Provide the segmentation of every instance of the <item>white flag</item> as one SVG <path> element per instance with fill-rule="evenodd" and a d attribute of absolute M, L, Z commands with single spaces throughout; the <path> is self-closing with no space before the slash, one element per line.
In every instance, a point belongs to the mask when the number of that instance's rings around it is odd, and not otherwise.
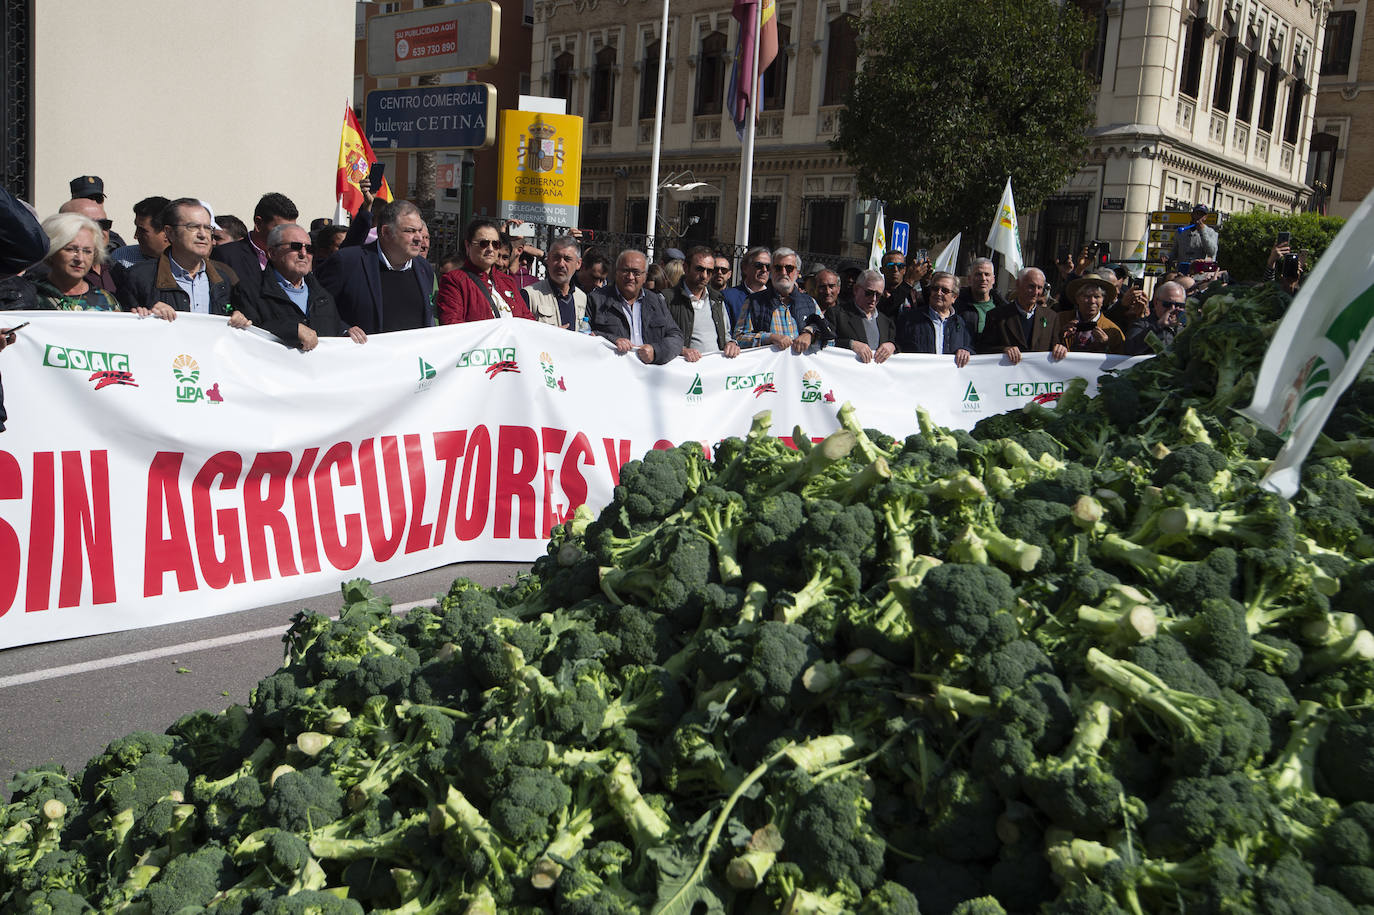
<path fill-rule="evenodd" d="M 1019 236 L 1019 231 L 1010 177 L 1008 179 L 999 205 L 999 209 L 986 241 L 987 246 L 993 250 L 1002 253 L 1006 269 L 1014 275 L 1018 274 L 1024 265 Z"/>
<path fill-rule="evenodd" d="M 932 268 L 934 272 L 940 272 L 955 273 L 956 265 L 958 260 L 961 240 L 961 232 L 948 243 L 934 263 Z"/>
<path fill-rule="evenodd" d="M 869 261 L 869 269 L 880 269 L 887 245 L 885 229 L 885 215 L 882 203 L 878 203 L 872 238 Z"/>
<path fill-rule="evenodd" d="M 1145 274 L 1145 263 L 1148 252 L 1149 225 L 1147 222 L 1144 234 L 1129 258 L 1134 262 L 1129 265 L 1129 271 L 1135 278 L 1143 278 Z"/>
<path fill-rule="evenodd" d="M 1240 412 L 1260 422 L 1287 440 L 1261 485 L 1290 499 L 1299 491 L 1301 466 L 1340 396 L 1356 378 L 1374 350 L 1374 244 L 1374 192 L 1370 193 L 1332 242 L 1291 303 L 1268 348 L 1256 384 L 1255 400 Z"/>

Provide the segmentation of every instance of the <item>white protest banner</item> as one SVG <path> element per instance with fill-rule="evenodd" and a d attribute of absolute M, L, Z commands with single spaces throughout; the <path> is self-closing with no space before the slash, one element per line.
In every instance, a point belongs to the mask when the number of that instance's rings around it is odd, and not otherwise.
<path fill-rule="evenodd" d="M 1239 411 L 1259 421 L 1287 440 L 1261 485 L 1291 499 L 1301 486 L 1301 466 L 1342 393 L 1354 382 L 1374 348 L 1374 192 L 1370 193 L 1331 243 L 1294 298 L 1269 345 L 1257 381 L 1253 403 Z"/>
<path fill-rule="evenodd" d="M 837 429 L 837 406 L 852 400 L 863 423 L 901 438 L 917 430 L 918 402 L 946 425 L 970 427 L 980 418 L 1036 400 L 1050 403 L 1074 375 L 1094 380 L 1123 359 L 1075 354 L 1060 363 L 1030 353 L 1014 368 L 986 355 L 957 370 L 950 356 L 895 356 L 882 365 L 860 363 L 846 350 L 807 356 L 768 349 L 648 367 L 595 338 L 527 321 L 495 321 L 374 336 L 364 345 L 325 339 L 311 354 L 288 349 L 258 331 L 233 331 L 223 319 L 181 314 L 174 323 L 123 315 L 32 312 L 11 317 L 32 322 L 0 356 L 11 420 L 0 440 L 0 648 L 214 615 L 329 591 L 341 580 L 359 576 L 381 581 L 462 560 L 534 560 L 552 529 L 582 502 L 598 509 L 608 501 L 622 465 L 652 448 L 744 434 L 758 410 L 771 410 L 775 434 L 788 437 L 796 424 L 818 437 Z"/>

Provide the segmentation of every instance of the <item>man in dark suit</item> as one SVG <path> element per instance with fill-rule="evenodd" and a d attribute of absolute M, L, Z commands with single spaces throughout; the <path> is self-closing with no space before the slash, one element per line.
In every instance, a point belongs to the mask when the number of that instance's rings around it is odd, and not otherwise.
<path fill-rule="evenodd" d="M 420 255 L 425 225 L 417 207 L 408 201 L 398 200 L 388 205 L 379 225 L 377 241 L 355 247 L 344 247 L 317 268 L 316 277 L 334 298 L 341 318 L 349 325 L 358 327 L 367 334 L 405 330 L 434 326 L 435 321 L 433 299 L 435 280 L 433 267 Z"/>
<path fill-rule="evenodd" d="M 684 348 L 684 337 L 668 310 L 663 298 L 657 293 L 643 288 L 647 270 L 647 259 L 645 253 L 634 250 L 624 250 L 616 260 L 614 282 L 595 290 L 589 296 L 592 332 L 612 341 L 620 354 L 632 352 L 645 364 L 665 364 L 678 356 Z"/>
<path fill-rule="evenodd" d="M 685 257 L 686 268 L 680 283 L 667 292 L 667 306 L 684 339 L 682 355 L 687 362 L 696 362 L 704 355 L 721 354 L 728 358 L 735 358 L 741 350 L 731 337 L 726 309 L 721 293 L 709 284 L 716 265 L 712 250 L 703 246 L 690 248 Z"/>
<path fill-rule="evenodd" d="M 837 347 L 851 349 L 862 363 L 874 362 L 881 363 L 896 352 L 896 331 L 894 319 L 880 310 L 879 303 L 884 294 L 885 281 L 883 273 L 870 269 L 861 273 L 855 283 L 853 301 L 834 305 L 825 315 L 835 330 Z M 829 271 L 824 271 L 817 277 L 833 277 L 838 290 L 838 276 Z"/>
<path fill-rule="evenodd" d="M 298 210 L 290 199 L 279 193 L 267 193 L 259 201 L 253 213 L 253 227 L 245 238 L 215 246 L 211 255 L 212 259 L 227 264 L 246 286 L 256 286 L 256 279 L 265 269 L 268 261 L 267 246 L 267 236 L 277 225 L 295 222 L 298 217 Z"/>
<path fill-rule="evenodd" d="M 972 354 L 973 334 L 954 307 L 958 292 L 958 278 L 947 272 L 934 272 L 931 277 L 928 303 L 904 309 L 899 313 L 897 321 L 897 340 L 901 352 L 952 355 L 957 367 L 964 368 Z"/>
<path fill-rule="evenodd" d="M 1018 365 L 1024 352 L 1049 352 L 1056 341 L 1054 331 L 1056 315 L 1049 309 L 1045 301 L 1046 289 L 1046 276 L 1036 267 L 1026 267 L 1019 273 L 1012 300 L 996 308 L 988 317 L 988 338 L 996 348 L 1001 350 L 1011 365 Z"/>
<path fill-rule="evenodd" d="M 304 353 L 313 350 L 321 336 L 334 337 L 348 336 L 361 345 L 367 341 L 366 335 L 360 328 L 347 326 L 339 316 L 333 298 L 310 273 L 313 265 L 313 247 L 306 229 L 293 223 L 283 223 L 271 230 L 266 239 L 269 263 L 260 275 L 260 282 L 253 291 L 257 325 L 275 335 L 288 346 L 298 346 Z"/>

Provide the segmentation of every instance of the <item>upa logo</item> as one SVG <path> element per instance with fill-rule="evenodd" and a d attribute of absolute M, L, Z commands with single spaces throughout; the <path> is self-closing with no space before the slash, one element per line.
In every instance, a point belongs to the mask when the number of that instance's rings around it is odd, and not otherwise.
<path fill-rule="evenodd" d="M 173 359 L 172 370 L 176 384 L 176 402 L 186 404 L 197 403 L 203 401 L 213 404 L 223 403 L 223 399 L 217 383 L 207 389 L 203 389 L 200 384 L 200 368 L 196 360 L 188 354 L 180 354 Z"/>
<path fill-rule="evenodd" d="M 803 375 L 802 382 L 803 388 L 800 399 L 802 403 L 810 403 L 821 402 L 832 403 L 836 400 L 833 390 L 822 392 L 823 383 L 821 374 L 814 370 L 809 370 Z"/>
<path fill-rule="evenodd" d="M 703 383 L 699 373 L 694 376 L 694 378 L 685 394 L 686 399 L 688 403 L 701 403 L 704 399 L 704 392 Z"/>
<path fill-rule="evenodd" d="M 437 374 L 436 369 L 429 363 L 421 357 L 417 357 L 419 365 L 419 379 L 415 389 L 416 393 L 422 392 L 428 389 L 432 384 Z"/>
<path fill-rule="evenodd" d="M 962 404 L 962 411 L 965 413 L 979 413 L 982 409 L 981 399 L 973 383 L 969 382 L 963 397 Z"/>
<path fill-rule="evenodd" d="M 725 382 L 725 390 L 730 391 L 744 391 L 753 390 L 756 397 L 764 393 L 776 393 L 774 373 L 768 372 L 749 375 L 737 375 L 727 376 Z"/>
<path fill-rule="evenodd" d="M 60 346 L 49 344 L 45 349 L 42 365 L 49 367 L 90 373 L 87 379 L 94 382 L 94 391 L 113 385 L 138 386 L 131 371 L 130 360 L 127 354 Z"/>
<path fill-rule="evenodd" d="M 1063 393 L 1065 388 L 1065 382 L 1061 381 L 1051 382 L 1029 382 L 1007 383 L 1005 387 L 1005 395 L 1010 398 L 1026 399 L 1043 405 L 1057 401 Z"/>
<path fill-rule="evenodd" d="M 456 364 L 457 368 L 474 367 L 491 367 L 499 364 L 508 363 L 515 364 L 516 354 L 516 347 L 505 347 L 503 348 L 485 348 L 468 351 L 461 354 Z M 502 369 L 506 371 L 511 369 Z"/>
<path fill-rule="evenodd" d="M 566 391 L 566 387 L 563 378 L 557 375 L 553 364 L 552 357 L 546 351 L 539 354 L 540 361 L 546 387 L 552 390 Z"/>

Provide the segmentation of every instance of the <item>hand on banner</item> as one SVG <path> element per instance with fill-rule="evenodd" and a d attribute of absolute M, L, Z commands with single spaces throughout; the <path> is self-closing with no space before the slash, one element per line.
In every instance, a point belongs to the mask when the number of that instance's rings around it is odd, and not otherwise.
<path fill-rule="evenodd" d="M 359 326 L 353 326 L 349 328 L 348 335 L 356 344 L 365 344 L 368 338 L 365 332 Z"/>
<path fill-rule="evenodd" d="M 773 333 L 769 335 L 768 339 L 773 346 L 779 350 L 785 350 L 792 346 L 793 342 L 792 338 L 782 334 Z"/>
<path fill-rule="evenodd" d="M 851 342 L 851 348 L 856 355 L 859 362 L 867 364 L 873 361 L 874 357 L 874 353 L 867 343 L 862 341 L 855 340 Z"/>
<path fill-rule="evenodd" d="M 616 352 L 622 355 L 629 352 L 635 348 L 633 343 L 627 338 L 622 337 L 615 340 Z"/>
<path fill-rule="evenodd" d="M 310 352 L 318 345 L 319 339 L 318 335 L 314 330 L 304 323 L 298 324 L 298 338 L 302 352 Z"/>
<path fill-rule="evenodd" d="M 969 350 L 961 349 L 955 353 L 955 361 L 956 367 L 962 368 L 967 365 L 971 354 Z"/>
<path fill-rule="evenodd" d="M 740 353 L 740 349 L 736 341 L 730 340 L 726 344 L 722 352 L 726 358 L 736 358 Z"/>
<path fill-rule="evenodd" d="M 891 342 L 887 342 L 880 345 L 873 355 L 874 361 L 879 364 L 883 363 L 891 356 L 895 354 L 896 350 L 895 344 Z"/>
<path fill-rule="evenodd" d="M 688 347 L 684 347 L 681 354 L 683 358 L 686 362 L 693 363 L 699 361 L 701 358 L 701 354 L 698 350 Z"/>
<path fill-rule="evenodd" d="M 813 335 L 809 329 L 804 329 L 791 343 L 791 347 L 794 353 L 803 353 L 813 344 Z"/>
<path fill-rule="evenodd" d="M 1018 347 L 1011 346 L 1004 348 L 1003 353 L 1009 364 L 1014 366 L 1020 363 L 1022 354 Z"/>
<path fill-rule="evenodd" d="M 642 344 L 636 351 L 639 358 L 645 364 L 652 364 L 655 354 L 653 346 L 649 344 Z"/>
<path fill-rule="evenodd" d="M 1068 353 L 1068 349 L 1063 343 L 1053 345 L 1051 352 L 1052 361 L 1059 361 L 1065 358 Z"/>
<path fill-rule="evenodd" d="M 252 321 L 241 311 L 236 309 L 230 315 L 228 323 L 231 328 L 244 329 L 252 326 Z"/>
<path fill-rule="evenodd" d="M 133 307 L 130 312 L 139 317 L 146 317 L 151 316 L 170 321 L 174 321 L 176 317 L 176 311 L 172 306 L 164 302 L 157 302 L 151 308 L 141 307 Z"/>

